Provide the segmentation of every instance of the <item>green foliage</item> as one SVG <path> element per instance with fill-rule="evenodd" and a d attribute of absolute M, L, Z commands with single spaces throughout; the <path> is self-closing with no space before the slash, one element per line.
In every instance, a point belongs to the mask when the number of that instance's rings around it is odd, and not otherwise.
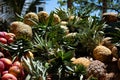
<path fill-rule="evenodd" d="M 25 0 L 17 0 L 19 1 L 13 0 L 3 0 L 8 3 L 7 4 L 11 6 L 13 9 L 15 14 L 16 13 L 20 15 L 22 10 L 22 8 L 24 4 Z"/>
<path fill-rule="evenodd" d="M 57 8 L 56 7 L 55 13 L 59 16 L 62 21 L 64 21 L 68 20 L 68 19 L 70 15 L 70 13 L 68 11 L 67 13 L 65 9 Z"/>
<path fill-rule="evenodd" d="M 104 29 L 106 37 L 107 36 L 112 37 L 112 42 L 118 44 L 120 44 L 120 35 L 119 37 L 120 33 L 120 29 L 119 25 L 120 27 L 120 22 L 118 21 L 119 22 L 108 23 L 106 27 Z"/>
<path fill-rule="evenodd" d="M 103 9 L 102 7 L 105 6 L 101 4 L 103 4 L 103 0 L 74 0 L 73 2 L 73 6 L 72 7 L 73 13 L 79 13 L 80 16 L 81 14 L 84 15 L 89 15 L 94 12 L 96 11 L 100 11 L 99 16 L 101 16 L 102 18 L 101 13 Z M 106 9 L 110 11 L 115 11 L 119 13 L 120 11 L 120 5 L 119 7 L 120 1 L 118 0 L 107 0 L 106 2 L 107 6 Z M 58 3 L 61 5 L 59 6 L 63 6 L 68 5 L 67 0 L 58 0 Z M 87 14 L 85 13 L 88 12 Z"/>
<path fill-rule="evenodd" d="M 14 62 L 14 59 L 19 58 L 19 61 L 23 55 L 26 55 L 24 54 L 32 49 L 32 46 L 31 41 L 24 39 L 18 39 L 16 40 L 15 41 L 15 42 L 7 45 L 0 43 L 1 47 L 6 50 L 9 51 L 11 56 L 12 56 Z"/>
<path fill-rule="evenodd" d="M 54 53 L 56 54 L 54 59 L 53 57 L 49 62 L 50 62 L 50 67 L 48 69 L 48 73 L 51 74 L 57 74 L 58 72 L 59 78 L 60 80 L 63 79 L 69 79 L 70 77 L 74 77 L 75 79 L 80 78 L 81 75 L 85 75 L 86 73 L 86 68 L 82 65 L 73 65 L 70 60 L 73 56 L 73 52 L 69 51 L 65 53 L 63 50 L 60 49 L 56 52 L 58 53 Z"/>
<path fill-rule="evenodd" d="M 79 34 L 78 32 L 78 37 L 80 41 L 80 42 L 83 46 L 83 47 L 88 49 L 86 50 L 92 52 L 94 48 L 98 45 L 99 45 L 99 44 L 103 38 L 104 33 L 103 30 L 103 29 L 105 25 L 106 24 L 102 23 L 98 20 L 96 18 L 88 17 L 88 18 L 81 21 L 80 25 Z"/>
<path fill-rule="evenodd" d="M 26 79 L 24 80 L 46 80 L 46 77 L 47 73 L 46 73 L 48 66 L 46 64 L 48 63 L 45 64 L 38 60 L 34 60 L 31 58 L 26 58 L 22 57 L 23 65 L 24 67 L 25 65 L 27 69 L 26 69 L 28 73 Z"/>
<path fill-rule="evenodd" d="M 116 43 L 120 44 L 120 29 L 117 29 L 117 32 L 112 34 L 113 35 L 114 35 L 112 40 L 113 40 L 114 43 Z"/>
<path fill-rule="evenodd" d="M 54 49 L 53 46 L 54 46 L 52 42 L 52 41 L 45 39 L 41 38 L 43 37 L 38 37 L 36 33 L 35 37 L 36 36 L 32 44 L 33 46 L 32 52 L 34 52 L 35 56 L 38 57 L 39 57 L 44 60 L 48 60 L 50 58 L 48 57 L 49 55 L 54 53 Z"/>
<path fill-rule="evenodd" d="M 75 73 L 79 73 L 79 75 L 86 75 L 86 67 L 85 69 L 84 65 L 80 64 L 82 65 L 76 65 L 75 68 Z"/>
<path fill-rule="evenodd" d="M 116 46 L 118 50 L 117 54 L 120 56 L 120 28 L 119 27 L 115 27 L 115 29 L 111 28 L 109 28 L 113 31 L 107 32 L 108 35 L 111 35 L 109 36 L 113 39 L 111 39 L 112 43 Z"/>
<path fill-rule="evenodd" d="M 70 61 L 70 60 L 73 56 L 74 55 L 74 51 L 70 51 L 66 52 L 63 50 L 61 50 L 56 53 L 56 57 L 61 58 L 62 61 L 67 61 L 65 60 L 69 61 Z"/>

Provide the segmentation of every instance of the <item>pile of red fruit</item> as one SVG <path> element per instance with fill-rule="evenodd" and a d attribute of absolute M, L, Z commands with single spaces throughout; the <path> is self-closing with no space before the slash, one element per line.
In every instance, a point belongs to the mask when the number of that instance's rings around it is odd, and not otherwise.
<path fill-rule="evenodd" d="M 15 34 L 11 33 L 4 32 L 0 32 L 0 42 L 4 44 L 8 44 L 13 42 L 14 40 Z"/>
<path fill-rule="evenodd" d="M 23 68 L 20 62 L 18 61 L 12 62 L 10 59 L 6 58 L 0 58 L 0 71 L 1 79 L 0 80 L 23 80 L 24 76 L 23 78 L 24 74 Z M 22 77 L 21 78 L 21 76 L 22 76 Z"/>
<path fill-rule="evenodd" d="M 2 52 L 0 52 L 0 80 L 23 80 L 24 73 L 22 65 L 19 61 L 16 61 L 12 62 L 12 60 L 6 57 L 4 53 Z M 15 37 L 15 34 L 6 32 L 0 32 L 0 43 L 5 44 L 9 44 L 13 42 Z"/>

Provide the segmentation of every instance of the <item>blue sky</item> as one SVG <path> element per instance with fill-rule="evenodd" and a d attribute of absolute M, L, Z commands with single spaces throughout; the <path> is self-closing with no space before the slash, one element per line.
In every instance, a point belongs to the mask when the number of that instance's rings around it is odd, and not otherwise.
<path fill-rule="evenodd" d="M 57 0 L 47 0 L 46 3 L 46 4 L 45 8 L 46 12 L 50 13 L 51 11 L 56 10 L 54 9 L 60 6 L 57 4 Z"/>
<path fill-rule="evenodd" d="M 59 0 L 47 0 L 46 3 L 45 8 L 46 12 L 50 13 L 50 12 L 55 10 L 55 8 L 59 8 L 59 4 L 57 4 L 57 1 Z M 94 12 L 96 13 L 92 13 L 91 15 L 97 15 L 98 17 L 98 12 Z M 63 8 L 67 8 L 65 7 L 67 6 L 63 7 Z"/>
<path fill-rule="evenodd" d="M 50 13 L 50 12 L 55 10 L 55 8 L 59 8 L 59 5 L 57 3 L 58 0 L 47 0 L 46 3 L 46 4 L 45 8 L 46 12 Z"/>
<path fill-rule="evenodd" d="M 59 8 L 59 5 L 57 3 L 58 0 L 46 0 L 46 3 L 45 8 L 46 12 L 50 13 L 50 12 L 55 10 L 55 8 Z M 98 16 L 100 12 L 98 11 L 91 13 L 92 16 L 96 15 L 97 16 Z M 66 5 L 64 8 L 66 9 Z"/>

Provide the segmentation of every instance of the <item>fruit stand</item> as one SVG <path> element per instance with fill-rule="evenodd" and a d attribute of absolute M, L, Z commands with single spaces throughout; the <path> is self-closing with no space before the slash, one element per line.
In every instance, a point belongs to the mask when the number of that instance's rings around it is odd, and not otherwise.
<path fill-rule="evenodd" d="M 56 10 L 52 12 L 49 15 L 46 11 L 41 11 L 37 13 L 31 12 L 26 13 L 24 17 L 17 21 L 13 21 L 8 27 L 7 31 L 1 31 L 0 34 L 0 74 L 1 80 L 6 80 L 10 79 L 13 80 L 119 80 L 120 78 L 120 58 L 120 54 L 119 56 L 120 50 L 120 27 L 115 27 L 116 32 L 111 32 L 107 31 L 107 28 L 112 25 L 108 25 L 108 20 L 110 21 L 108 17 L 106 18 L 109 14 L 105 14 L 104 17 L 105 17 L 105 21 L 99 20 L 97 17 L 93 16 L 76 16 L 69 13 L 61 9 L 56 9 Z M 117 22 L 117 20 L 113 20 L 113 22 Z"/>

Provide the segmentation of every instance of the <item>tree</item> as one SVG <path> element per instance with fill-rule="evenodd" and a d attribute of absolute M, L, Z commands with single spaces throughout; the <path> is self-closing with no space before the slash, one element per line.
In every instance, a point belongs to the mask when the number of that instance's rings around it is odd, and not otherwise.
<path fill-rule="evenodd" d="M 102 0 L 102 13 L 108 12 L 107 11 L 107 0 Z"/>
<path fill-rule="evenodd" d="M 73 0 L 67 0 L 67 8 L 72 8 L 73 4 Z"/>
<path fill-rule="evenodd" d="M 84 14 L 84 11 L 89 12 L 86 14 L 89 14 L 93 12 L 94 11 L 101 11 L 99 12 L 104 13 L 109 11 L 113 11 L 119 13 L 120 11 L 120 4 L 119 6 L 120 2 L 119 0 L 75 0 L 71 3 L 73 4 L 72 7 L 74 8 L 74 12 L 76 13 L 80 12 L 79 14 L 81 14 L 81 12 Z M 61 6 L 68 5 L 68 3 L 66 3 L 71 1 L 69 0 L 58 0 L 58 2 Z"/>
<path fill-rule="evenodd" d="M 30 8 L 31 8 L 36 5 L 35 5 L 39 0 L 5 0 L 5 1 L 7 4 L 12 7 L 15 15 L 15 17 L 17 19 L 17 15 L 23 16 L 24 14 L 23 13 L 26 13 L 27 11 L 29 12 L 29 10 L 31 10 Z M 18 14 L 16 15 L 16 14 Z M 32 6 L 32 7 L 31 7 Z"/>
<path fill-rule="evenodd" d="M 4 0 L 8 5 L 12 7 L 15 14 L 18 13 L 16 14 L 21 14 L 21 13 L 25 0 Z"/>

